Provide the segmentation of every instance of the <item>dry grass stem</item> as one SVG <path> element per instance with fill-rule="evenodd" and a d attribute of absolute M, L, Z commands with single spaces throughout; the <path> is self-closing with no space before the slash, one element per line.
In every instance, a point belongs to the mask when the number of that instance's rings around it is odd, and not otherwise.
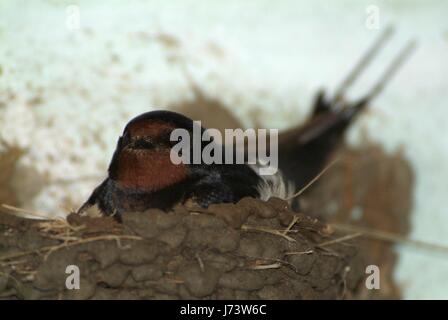
<path fill-rule="evenodd" d="M 310 249 L 311 250 L 301 251 L 295 251 L 285 252 L 285 255 L 305 255 L 314 253 L 314 250 Z"/>
<path fill-rule="evenodd" d="M 297 192 L 291 196 L 283 200 L 290 200 L 294 198 L 299 196 L 305 191 L 319 179 L 337 162 L 339 161 L 339 158 L 337 158 L 330 163 L 316 176 L 301 189 Z"/>
<path fill-rule="evenodd" d="M 404 236 L 384 231 L 351 225 L 345 224 L 340 224 L 334 223 L 330 225 L 338 230 L 346 232 L 354 232 L 361 233 L 361 235 L 369 238 L 379 240 L 407 245 L 413 246 L 419 248 L 429 250 L 442 252 L 448 254 L 448 246 L 437 244 L 430 243 L 422 241 L 410 239 Z"/>
<path fill-rule="evenodd" d="M 0 205 L 5 209 L 10 210 L 10 213 L 14 215 L 19 217 L 32 218 L 39 219 L 48 220 L 48 214 L 43 213 L 35 211 L 25 209 L 5 204 Z"/>
<path fill-rule="evenodd" d="M 362 233 L 357 233 L 348 235 L 342 237 L 317 244 L 317 247 L 323 247 L 335 244 L 344 242 L 352 239 L 357 238 L 363 235 Z"/>
<path fill-rule="evenodd" d="M 276 263 L 275 263 L 264 265 L 256 265 L 249 268 L 249 269 L 256 270 L 276 269 L 281 268 L 282 264 L 278 262 Z"/>
<path fill-rule="evenodd" d="M 291 242 L 295 242 L 297 241 L 293 238 L 287 235 L 283 232 L 279 230 L 272 229 L 260 227 L 255 227 L 246 225 L 242 225 L 241 230 L 246 231 L 250 231 L 263 232 L 275 235 L 282 237 Z"/>
<path fill-rule="evenodd" d="M 294 215 L 293 219 L 292 220 L 289 224 L 287 228 L 282 232 L 285 236 L 289 231 L 290 233 L 291 229 L 299 220 L 300 219 L 298 215 Z"/>
<path fill-rule="evenodd" d="M 138 236 L 128 235 L 100 235 L 102 236 L 97 236 L 89 238 L 81 239 L 72 242 L 64 243 L 54 246 L 48 246 L 42 247 L 38 249 L 25 251 L 17 253 L 6 255 L 0 256 L 0 261 L 6 261 L 12 259 L 21 257 L 32 254 L 39 254 L 47 252 L 51 253 L 61 249 L 91 242 L 98 241 L 102 241 L 102 240 L 106 241 L 115 240 L 113 241 L 122 240 L 142 240 L 143 238 Z M 48 256 L 48 253 L 45 255 Z"/>

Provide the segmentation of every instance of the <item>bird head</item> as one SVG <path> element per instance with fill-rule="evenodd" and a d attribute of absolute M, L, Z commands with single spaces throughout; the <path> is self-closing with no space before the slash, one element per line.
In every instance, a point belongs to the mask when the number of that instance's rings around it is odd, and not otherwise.
<path fill-rule="evenodd" d="M 117 182 L 119 186 L 126 189 L 130 189 L 147 192 L 156 191 L 183 181 L 189 177 L 190 171 L 189 166 L 182 163 L 178 164 L 174 164 L 170 157 L 171 148 L 178 142 L 170 140 L 171 134 L 174 129 L 184 129 L 191 133 L 194 125 L 192 120 L 184 116 L 174 112 L 166 111 L 151 111 L 143 114 L 131 120 L 126 126 L 121 137 L 119 138 L 116 149 L 109 168 L 109 178 Z"/>

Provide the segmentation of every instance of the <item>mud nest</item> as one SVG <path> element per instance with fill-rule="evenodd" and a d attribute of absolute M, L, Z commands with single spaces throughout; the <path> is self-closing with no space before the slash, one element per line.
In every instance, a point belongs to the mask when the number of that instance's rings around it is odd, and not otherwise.
<path fill-rule="evenodd" d="M 3 215 L 0 224 L 0 294 L 1 298 L 46 299 L 277 299 L 301 299 L 324 298 L 332 299 L 349 297 L 363 279 L 362 264 L 355 247 L 332 232 L 331 228 L 315 219 L 290 211 L 283 200 L 273 198 L 266 202 L 245 198 L 235 205 L 229 204 L 213 205 L 207 210 L 178 207 L 170 212 L 151 210 L 141 213 L 128 213 L 123 216 L 123 224 L 118 224 L 113 218 L 93 218 L 70 215 L 66 221 L 34 222 Z M 74 264 L 80 269 L 80 290 L 70 290 L 66 289 L 66 267 Z"/>
<path fill-rule="evenodd" d="M 111 218 L 90 218 L 72 214 L 64 221 L 32 221 L 0 212 L 0 299 L 287 299 L 400 298 L 400 290 L 393 278 L 396 255 L 393 249 L 393 244 L 359 237 L 359 233 L 339 233 L 323 222 L 342 223 L 392 232 L 404 235 L 409 230 L 408 216 L 411 206 L 413 178 L 412 171 L 406 160 L 399 154 L 387 155 L 375 145 L 358 150 L 342 149 L 339 154 L 340 161 L 301 197 L 303 208 L 307 215 L 292 212 L 283 200 L 272 198 L 267 202 L 246 198 L 236 204 L 213 205 L 207 210 L 180 205 L 170 212 L 151 210 L 144 213 L 125 213 L 122 224 Z M 365 267 L 370 264 L 378 265 L 381 270 L 381 290 L 365 290 Z M 72 264 L 80 268 L 80 290 L 66 289 L 66 268 Z"/>

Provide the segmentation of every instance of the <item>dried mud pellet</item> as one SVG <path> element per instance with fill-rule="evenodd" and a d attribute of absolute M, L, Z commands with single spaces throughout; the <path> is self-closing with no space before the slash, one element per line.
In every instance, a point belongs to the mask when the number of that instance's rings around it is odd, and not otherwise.
<path fill-rule="evenodd" d="M 178 225 L 174 227 L 174 228 L 166 230 L 157 237 L 157 239 L 164 243 L 168 244 L 173 249 L 178 247 L 181 245 L 185 238 L 187 233 L 186 228 L 181 225 Z"/>
<path fill-rule="evenodd" d="M 127 249 L 123 249 L 120 253 L 120 261 L 125 264 L 132 265 L 136 265 L 141 264 L 148 263 L 152 261 L 157 257 L 159 253 L 159 249 L 157 245 L 144 241 L 138 241 L 132 245 L 132 247 Z"/>
<path fill-rule="evenodd" d="M 199 263 L 194 263 L 186 265 L 179 273 L 178 277 L 184 281 L 184 285 L 192 295 L 198 298 L 204 297 L 213 293 L 216 287 L 221 273 L 216 269 L 209 265 L 205 264 L 201 266 Z"/>
<path fill-rule="evenodd" d="M 189 247 L 199 249 L 210 248 L 214 248 L 223 253 L 233 251 L 237 248 L 239 244 L 240 236 L 239 232 L 229 228 L 225 229 L 215 229 L 209 228 L 203 230 L 197 229 L 191 230 L 188 234 L 186 241 L 186 245 Z"/>
<path fill-rule="evenodd" d="M 277 197 L 272 197 L 268 199 L 267 204 L 271 206 L 273 208 L 278 211 L 285 211 L 290 210 L 288 203 L 284 200 Z"/>
<path fill-rule="evenodd" d="M 13 286 L 16 290 L 18 297 L 23 299 L 30 300 L 41 299 L 45 297 L 46 294 L 47 293 L 36 289 L 32 284 L 24 283 L 14 283 Z"/>
<path fill-rule="evenodd" d="M 263 253 L 262 251 L 261 257 L 262 257 L 266 259 L 281 259 L 283 255 L 283 251 L 285 242 L 273 241 L 275 240 L 271 237 L 266 239 L 263 243 Z"/>
<path fill-rule="evenodd" d="M 336 257 L 332 256 L 325 255 L 321 255 L 316 260 L 311 271 L 311 274 L 316 276 L 316 278 L 325 279 L 331 279 L 335 274 L 339 273 L 342 266 L 342 261 Z"/>
<path fill-rule="evenodd" d="M 234 299 L 237 300 L 249 300 L 250 298 L 250 293 L 248 291 L 242 290 L 235 290 L 234 293 L 235 294 Z"/>
<path fill-rule="evenodd" d="M 170 213 L 166 213 L 160 210 L 154 209 L 150 209 L 152 210 L 149 210 L 148 214 L 152 214 L 156 215 L 156 217 L 155 222 L 157 226 L 158 227 L 162 229 L 167 229 L 172 228 L 178 224 L 181 220 L 181 216 L 178 214 Z"/>
<path fill-rule="evenodd" d="M 86 245 L 88 251 L 93 257 L 99 263 L 101 268 L 106 268 L 116 262 L 119 258 L 120 250 L 115 242 L 111 241 L 97 241 L 95 242 L 91 242 Z"/>
<path fill-rule="evenodd" d="M 147 238 L 153 238 L 160 234 L 161 230 L 158 227 L 156 223 L 157 215 L 153 211 L 149 212 L 148 211 L 144 212 L 133 212 L 127 213 L 122 216 L 123 223 L 125 227 L 126 227 L 136 234 L 142 237 Z"/>
<path fill-rule="evenodd" d="M 240 233 L 232 229 L 226 229 L 228 230 L 223 230 L 219 233 L 218 234 L 217 239 L 213 242 L 211 247 L 216 248 L 219 252 L 224 253 L 233 251 L 237 249 L 239 244 L 240 238 Z"/>
<path fill-rule="evenodd" d="M 213 252 L 209 250 L 205 253 L 200 255 L 202 256 L 203 261 L 207 263 L 216 269 L 223 272 L 227 272 L 232 270 L 236 267 L 238 263 L 236 259 L 233 257 L 225 254 L 221 254 L 217 252 Z"/>
<path fill-rule="evenodd" d="M 209 248 L 214 248 L 223 253 L 235 250 L 239 244 L 240 234 L 238 231 L 228 227 L 225 222 L 220 219 L 214 218 L 221 221 L 224 225 L 224 227 L 216 228 L 199 228 L 191 229 L 188 233 L 184 245 L 190 248 L 200 249 Z"/>
<path fill-rule="evenodd" d="M 253 239 L 252 239 L 245 238 L 241 239 L 240 244 L 238 250 L 238 254 L 243 256 L 252 257 L 256 257 L 261 256 L 261 255 L 263 251 L 262 245 L 263 244 L 258 241 L 254 241 Z"/>
<path fill-rule="evenodd" d="M 182 255 L 177 255 L 173 257 L 168 261 L 166 263 L 166 271 L 172 273 L 176 271 L 185 264 L 185 260 Z"/>
<path fill-rule="evenodd" d="M 234 228 L 240 228 L 241 226 L 247 219 L 250 214 L 250 212 L 232 203 L 225 203 L 221 204 L 213 204 L 209 206 L 208 211 L 218 217 L 224 220 L 229 225 Z"/>
<path fill-rule="evenodd" d="M 291 288 L 286 284 L 281 286 L 276 285 L 278 286 L 269 285 L 264 287 L 260 290 L 257 292 L 257 296 L 259 299 L 268 300 L 282 300 L 293 299 L 295 298 L 295 294 Z"/>
<path fill-rule="evenodd" d="M 202 214 L 194 215 L 190 214 L 190 215 L 185 217 L 184 220 L 183 220 L 188 229 L 194 229 L 219 228 L 223 228 L 227 227 L 227 226 L 226 222 L 222 219 L 215 216 L 208 215 L 206 214 Z"/>
<path fill-rule="evenodd" d="M 95 277 L 97 282 L 105 284 L 110 287 L 119 287 L 123 284 L 127 277 L 130 272 L 129 267 L 124 266 L 121 264 L 117 263 L 109 267 L 96 273 Z"/>
<path fill-rule="evenodd" d="M 181 300 L 198 300 L 200 299 L 190 293 L 186 287 L 185 285 L 181 285 L 180 284 L 178 293 Z"/>
<path fill-rule="evenodd" d="M 235 291 L 228 288 L 222 288 L 217 291 L 215 296 L 214 298 L 218 300 L 234 300 L 235 298 Z"/>
<path fill-rule="evenodd" d="M 279 221 L 282 226 L 289 226 L 289 225 L 292 221 L 294 217 L 294 214 L 290 211 L 280 211 L 278 215 L 278 217 Z"/>
<path fill-rule="evenodd" d="M 223 287 L 238 290 L 257 290 L 263 287 L 265 281 L 263 277 L 260 272 L 256 272 L 245 270 L 236 270 L 229 273 L 225 273 L 220 279 L 219 284 Z"/>
<path fill-rule="evenodd" d="M 287 256 L 287 261 L 292 264 L 295 268 L 295 270 L 298 274 L 303 275 L 309 274 L 317 258 L 317 254 L 313 253 L 308 254 L 304 253 L 303 254 L 299 253 L 296 254 Z M 302 251 L 305 252 L 306 250 Z"/>
<path fill-rule="evenodd" d="M 269 271 L 269 276 L 265 277 L 265 286 L 268 285 L 277 285 L 284 282 L 285 276 L 284 270 L 279 268 L 280 269 L 271 269 L 270 273 Z"/>
<path fill-rule="evenodd" d="M 243 209 L 251 214 L 255 214 L 260 217 L 263 218 L 274 218 L 278 213 L 276 209 L 272 206 L 271 206 L 266 203 L 251 197 L 246 197 L 242 199 L 237 203 L 238 207 Z"/>
<path fill-rule="evenodd" d="M 129 288 L 138 289 L 142 289 L 148 286 L 150 287 L 150 285 L 146 285 L 146 281 L 140 282 L 135 281 L 135 279 L 131 276 L 133 275 L 129 275 L 125 280 L 122 285 L 121 288 Z"/>
<path fill-rule="evenodd" d="M 158 281 L 152 283 L 152 288 L 159 293 L 177 296 L 179 288 L 179 284 L 177 280 L 177 278 L 175 281 L 169 278 L 163 278 Z"/>
<path fill-rule="evenodd" d="M 154 281 L 160 279 L 162 276 L 162 272 L 159 266 L 151 264 L 146 264 L 148 265 L 144 265 L 138 266 L 133 268 L 131 272 L 133 279 L 138 282 L 143 281 L 152 280 Z"/>

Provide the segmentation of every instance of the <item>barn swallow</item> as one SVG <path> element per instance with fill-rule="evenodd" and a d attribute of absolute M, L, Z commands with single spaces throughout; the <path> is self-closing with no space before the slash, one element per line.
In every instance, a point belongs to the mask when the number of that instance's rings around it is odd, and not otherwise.
<path fill-rule="evenodd" d="M 211 203 L 224 202 L 235 202 L 246 196 L 259 197 L 257 187 L 261 178 L 248 166 L 244 164 L 174 164 L 170 156 L 170 151 L 174 144 L 170 139 L 171 133 L 174 129 L 185 129 L 189 132 L 193 132 L 193 121 L 178 113 L 167 111 L 153 111 L 142 114 L 130 121 L 126 126 L 122 135 L 119 139 L 108 170 L 108 177 L 95 189 L 90 197 L 80 210 L 92 205 L 97 204 L 100 210 L 107 215 L 120 215 L 126 211 L 140 211 L 151 208 L 169 209 L 178 203 L 182 203 L 190 199 L 201 206 L 206 207 Z"/>
<path fill-rule="evenodd" d="M 408 46 L 395 58 L 373 90 L 361 99 L 353 103 L 344 101 L 344 93 L 376 53 L 391 33 L 389 28 L 360 61 L 332 99 L 328 99 L 323 92 L 319 93 L 313 107 L 310 119 L 302 125 L 280 134 L 278 150 L 279 154 L 279 170 L 274 176 L 261 176 L 248 163 L 238 164 L 173 163 L 169 152 L 176 142 L 171 140 L 172 131 L 180 128 L 192 133 L 194 124 L 193 120 L 175 112 L 165 111 L 154 111 L 145 113 L 133 119 L 128 123 L 119 139 L 108 170 L 108 176 L 94 191 L 78 212 L 82 212 L 95 204 L 106 215 L 114 215 L 119 219 L 124 212 L 143 211 L 150 208 L 157 208 L 168 210 L 177 204 L 192 201 L 202 207 L 215 203 L 235 203 L 246 196 L 266 200 L 273 195 L 288 200 L 293 193 L 303 187 L 323 169 L 332 153 L 343 140 L 344 134 L 349 126 L 360 113 L 379 93 L 413 48 L 413 44 Z M 300 209 L 298 199 L 292 199 L 293 209 Z M 206 129 L 200 127 L 201 133 Z"/>

